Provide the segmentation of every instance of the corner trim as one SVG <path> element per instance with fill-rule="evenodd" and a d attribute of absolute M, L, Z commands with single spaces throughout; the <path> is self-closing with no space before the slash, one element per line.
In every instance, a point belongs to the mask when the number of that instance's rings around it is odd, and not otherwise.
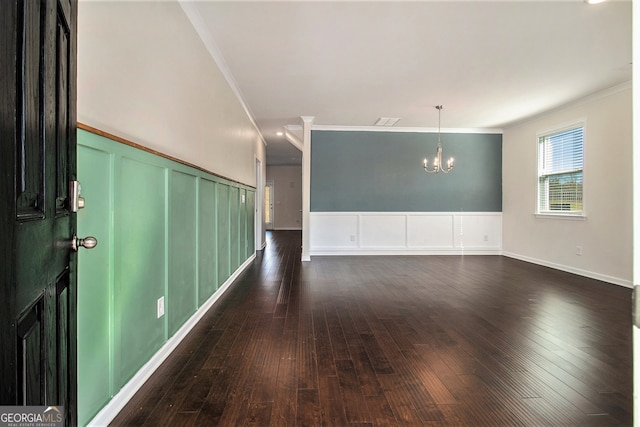
<path fill-rule="evenodd" d="M 240 275 L 254 260 L 256 256 L 255 251 L 225 282 L 183 325 L 154 355 L 119 391 L 94 417 L 87 425 L 96 427 L 109 425 L 136 393 L 169 356 L 220 297 L 230 288 L 233 283 Z"/>

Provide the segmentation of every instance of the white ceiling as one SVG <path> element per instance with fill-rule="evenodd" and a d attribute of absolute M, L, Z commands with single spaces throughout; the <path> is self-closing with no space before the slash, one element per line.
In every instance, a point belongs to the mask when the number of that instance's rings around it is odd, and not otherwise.
<path fill-rule="evenodd" d="M 286 125 L 301 125 L 300 116 L 315 116 L 314 125 L 371 126 L 381 117 L 400 117 L 395 127 L 417 127 L 438 128 L 437 104 L 442 104 L 442 128 L 500 128 L 599 91 L 631 80 L 632 36 L 631 1 L 616 1 L 590 5 L 581 0 L 553 1 L 374 1 L 306 2 L 284 1 L 211 1 L 183 2 L 182 6 L 228 78 L 236 88 L 266 141 L 268 164 L 300 164 L 300 154 L 284 137 L 275 135 Z"/>

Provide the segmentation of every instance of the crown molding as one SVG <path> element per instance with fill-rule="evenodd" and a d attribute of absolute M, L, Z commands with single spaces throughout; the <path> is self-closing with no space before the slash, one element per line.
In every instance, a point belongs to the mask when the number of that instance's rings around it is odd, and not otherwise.
<path fill-rule="evenodd" d="M 304 144 L 302 140 L 296 135 L 291 131 L 289 127 L 285 126 L 284 135 L 287 140 L 300 151 L 304 153 Z"/>
<path fill-rule="evenodd" d="M 227 83 L 241 105 L 265 147 L 267 143 L 260 130 L 255 120 L 255 117 L 248 105 L 225 60 L 218 46 L 203 20 L 197 8 L 197 2 L 186 0 L 178 0 L 179 4 L 198 35 L 201 39 L 208 51 L 215 64 L 216 64 Z"/>
<path fill-rule="evenodd" d="M 402 132 L 411 133 L 437 133 L 439 128 L 407 127 L 391 127 L 369 126 L 348 126 L 326 125 L 313 125 L 311 130 L 326 131 L 342 131 L 365 132 L 394 132 L 398 133 Z M 441 128 L 440 133 L 458 133 L 481 134 L 502 134 L 504 130 L 493 128 Z"/>
<path fill-rule="evenodd" d="M 570 108 L 577 107 L 626 90 L 631 90 L 633 85 L 631 80 L 613 86 L 590 94 L 574 100 L 549 109 L 544 111 L 503 125 L 504 128 L 509 128 L 516 127 L 525 123 L 542 118 L 548 115 Z"/>

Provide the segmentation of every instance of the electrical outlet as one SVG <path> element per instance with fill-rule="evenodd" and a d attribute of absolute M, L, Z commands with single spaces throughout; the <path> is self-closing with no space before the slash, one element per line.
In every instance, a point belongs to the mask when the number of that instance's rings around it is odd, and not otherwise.
<path fill-rule="evenodd" d="M 351 242 L 355 242 L 356 240 L 356 235 L 350 235 L 350 240 Z"/>
<path fill-rule="evenodd" d="M 488 235 L 484 235 L 484 242 L 488 242 L 489 241 L 489 237 Z"/>
<path fill-rule="evenodd" d="M 576 246 L 576 255 L 581 256 L 583 253 L 582 246 Z"/>
<path fill-rule="evenodd" d="M 164 314 L 165 311 L 164 306 L 164 295 L 157 300 L 157 318 L 161 318 Z"/>

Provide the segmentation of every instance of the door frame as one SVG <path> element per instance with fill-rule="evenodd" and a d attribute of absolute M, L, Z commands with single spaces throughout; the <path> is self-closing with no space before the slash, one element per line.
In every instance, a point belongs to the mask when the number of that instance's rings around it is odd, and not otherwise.
<path fill-rule="evenodd" d="M 640 68 L 634 64 L 632 72 L 632 78 L 634 82 L 632 90 L 632 115 L 633 131 L 632 140 L 633 154 L 632 158 L 633 166 L 633 190 L 632 194 L 633 212 L 632 220 L 633 224 L 633 270 L 632 274 L 634 287 L 633 291 L 635 303 L 633 309 L 634 321 L 632 326 L 633 366 L 633 423 L 634 427 L 640 427 L 640 326 L 640 299 L 640 251 L 640 132 L 637 127 L 640 122 L 640 77 Z M 636 0 L 632 5 L 632 20 L 633 24 L 632 37 L 632 63 L 640 64 L 640 29 L 637 24 L 640 20 L 640 6 Z"/>
<path fill-rule="evenodd" d="M 264 221 L 264 184 L 263 186 L 264 179 L 262 171 L 262 163 L 260 159 L 256 157 L 255 160 L 255 186 L 256 190 L 255 205 L 255 247 L 256 251 L 264 249 L 264 228 L 265 230 Z"/>

